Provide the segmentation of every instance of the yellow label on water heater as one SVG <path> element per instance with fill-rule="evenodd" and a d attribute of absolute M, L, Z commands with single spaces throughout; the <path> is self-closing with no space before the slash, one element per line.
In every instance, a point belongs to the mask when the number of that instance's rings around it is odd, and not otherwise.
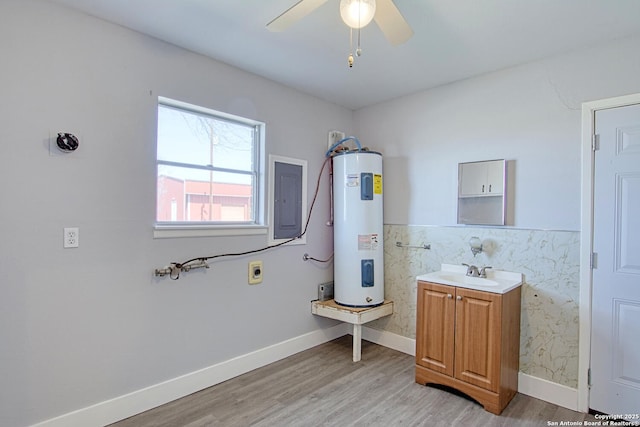
<path fill-rule="evenodd" d="M 382 175 L 380 174 L 374 174 L 374 183 L 373 181 L 374 194 L 382 194 Z"/>

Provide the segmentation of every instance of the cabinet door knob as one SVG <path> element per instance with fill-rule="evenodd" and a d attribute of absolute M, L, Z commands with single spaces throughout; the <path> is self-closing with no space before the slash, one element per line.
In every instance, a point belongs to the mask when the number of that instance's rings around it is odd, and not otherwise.
<path fill-rule="evenodd" d="M 459 295 L 455 298 L 459 301 L 463 299 L 463 297 Z"/>
<path fill-rule="evenodd" d="M 452 298 L 452 294 L 447 294 L 447 298 L 450 299 Z"/>

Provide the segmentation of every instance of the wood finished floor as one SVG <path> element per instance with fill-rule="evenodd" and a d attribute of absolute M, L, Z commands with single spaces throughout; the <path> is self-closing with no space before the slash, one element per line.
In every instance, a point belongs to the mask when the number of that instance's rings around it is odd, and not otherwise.
<path fill-rule="evenodd" d="M 222 383 L 114 424 L 111 427 L 134 427 L 285 426 L 516 426 L 532 427 L 547 426 L 549 421 L 595 421 L 594 416 L 569 410 L 518 393 L 499 417 L 485 411 L 479 404 L 450 392 L 414 383 L 414 357 L 366 341 L 362 341 L 362 360 L 356 363 L 352 362 L 352 337 L 347 335 Z"/>

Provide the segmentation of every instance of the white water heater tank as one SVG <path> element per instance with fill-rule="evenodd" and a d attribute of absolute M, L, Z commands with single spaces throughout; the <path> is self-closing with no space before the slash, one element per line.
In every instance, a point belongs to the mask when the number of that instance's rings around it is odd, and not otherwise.
<path fill-rule="evenodd" d="M 337 304 L 353 307 L 368 307 L 380 305 L 384 302 L 383 217 L 382 173 L 382 154 L 371 151 L 346 151 L 335 154 L 333 158 L 334 228 L 334 298 Z"/>

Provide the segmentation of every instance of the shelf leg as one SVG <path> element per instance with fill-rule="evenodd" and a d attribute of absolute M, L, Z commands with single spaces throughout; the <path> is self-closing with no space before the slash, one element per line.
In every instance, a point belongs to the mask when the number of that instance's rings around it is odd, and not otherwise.
<path fill-rule="evenodd" d="M 353 362 L 357 362 L 361 360 L 361 345 L 362 325 L 360 324 L 353 324 Z"/>

